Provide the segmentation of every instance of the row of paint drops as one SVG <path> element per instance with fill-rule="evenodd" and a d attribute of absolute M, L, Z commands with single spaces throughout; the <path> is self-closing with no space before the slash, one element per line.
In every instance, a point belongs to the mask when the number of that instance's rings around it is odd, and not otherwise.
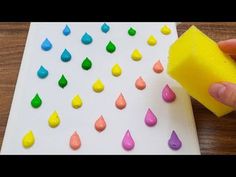
<path fill-rule="evenodd" d="M 129 151 L 133 149 L 135 145 L 135 141 L 133 139 L 129 130 L 127 130 L 122 140 L 122 145 L 125 150 Z M 174 150 L 181 148 L 182 144 L 175 131 L 172 131 L 170 138 L 168 142 L 169 147 Z M 144 120 L 145 124 L 150 127 L 157 125 L 157 118 L 155 114 L 149 108 L 146 113 Z M 173 102 L 176 97 L 175 93 L 170 88 L 167 84 L 162 91 L 162 98 L 167 102 Z M 75 131 L 72 135 L 69 141 L 70 147 L 74 150 L 79 149 L 81 145 L 80 135 Z M 27 148 L 31 147 L 35 143 L 35 138 L 33 132 L 29 131 L 23 138 L 22 142 L 24 147 Z M 48 119 L 48 123 L 51 128 L 56 128 L 60 123 L 60 119 L 58 114 L 55 110 Z M 105 120 L 102 115 L 95 121 L 94 127 L 98 132 L 102 132 L 106 128 L 106 124 Z M 115 103 L 115 104 L 118 109 L 124 109 L 126 106 L 126 102 L 124 97 L 121 92 Z M 82 100 L 78 94 L 72 100 L 71 105 L 76 109 L 80 108 L 83 104 Z M 32 107 L 37 108 L 41 107 L 42 101 L 40 97 L 37 93 L 31 101 Z M 146 82 L 140 77 L 136 80 L 135 85 L 137 89 L 142 90 L 146 88 Z M 87 32 L 81 37 L 81 42 L 86 45 L 92 43 L 93 39 Z M 48 71 L 42 65 L 37 72 L 38 77 L 43 79 L 48 76 Z M 66 48 L 61 55 L 61 60 L 65 62 L 70 61 L 72 56 Z M 93 90 L 96 92 L 101 92 L 104 88 L 104 86 L 100 80 L 99 80 L 93 84 Z M 41 48 L 45 51 L 49 51 L 52 47 L 51 42 L 46 38 L 41 45 Z M 82 64 L 82 68 L 85 70 L 89 70 L 92 66 L 92 62 L 86 57 Z M 160 73 L 163 71 L 163 67 L 160 62 L 160 59 L 154 64 L 153 69 L 156 73 Z M 117 63 L 112 69 L 112 74 L 116 77 L 120 76 L 122 70 Z M 135 61 L 139 61 L 142 57 L 141 53 L 140 53 L 136 48 L 130 57 Z M 58 82 L 58 85 L 63 88 L 67 85 L 67 80 L 63 74 Z M 116 50 L 115 45 L 110 41 L 106 47 L 107 52 L 112 53 Z M 157 42 L 154 36 L 151 35 L 146 42 L 151 46 L 155 46 Z M 167 35 L 171 32 L 168 26 L 164 25 L 160 31 L 165 35 Z M 101 27 L 101 32 L 107 33 L 111 28 L 105 23 Z M 67 24 L 63 31 L 63 35 L 68 36 L 71 32 L 71 30 Z M 136 30 L 131 26 L 128 31 L 128 35 L 132 36 L 136 36 Z"/>

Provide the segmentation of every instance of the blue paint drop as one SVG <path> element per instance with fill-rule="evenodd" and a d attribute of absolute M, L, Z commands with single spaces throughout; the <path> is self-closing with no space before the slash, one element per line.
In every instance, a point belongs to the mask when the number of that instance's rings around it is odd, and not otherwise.
<path fill-rule="evenodd" d="M 101 27 L 102 32 L 107 33 L 110 29 L 110 28 L 105 22 Z"/>
<path fill-rule="evenodd" d="M 61 55 L 61 59 L 63 62 L 67 62 L 71 60 L 71 55 L 67 49 L 65 49 Z"/>
<path fill-rule="evenodd" d="M 41 47 L 44 51 L 48 51 L 52 48 L 52 44 L 51 43 L 48 39 L 49 38 L 46 38 L 41 45 Z"/>
<path fill-rule="evenodd" d="M 46 78 L 48 75 L 48 71 L 49 70 L 45 69 L 42 65 L 37 72 L 38 77 L 44 79 L 42 78 Z"/>
<path fill-rule="evenodd" d="M 68 25 L 66 25 L 63 31 L 63 33 L 66 37 L 67 36 L 71 33 L 71 31 Z"/>
<path fill-rule="evenodd" d="M 82 37 L 81 40 L 83 44 L 87 45 L 91 43 L 92 43 L 93 40 L 91 36 L 86 32 Z"/>

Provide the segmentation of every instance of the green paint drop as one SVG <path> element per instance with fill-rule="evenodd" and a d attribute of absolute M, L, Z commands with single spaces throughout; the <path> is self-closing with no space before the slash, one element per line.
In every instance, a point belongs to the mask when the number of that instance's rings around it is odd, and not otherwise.
<path fill-rule="evenodd" d="M 107 44 L 106 49 L 109 53 L 113 53 L 116 49 L 116 47 L 111 41 Z"/>
<path fill-rule="evenodd" d="M 33 99 L 32 98 L 31 103 L 32 107 L 37 108 L 41 106 L 42 102 L 42 101 L 39 95 L 38 96 L 38 92 Z"/>
<path fill-rule="evenodd" d="M 88 70 L 92 67 L 92 63 L 90 59 L 87 57 L 86 57 L 82 63 L 82 67 L 84 70 Z"/>
<path fill-rule="evenodd" d="M 58 85 L 62 88 L 64 88 L 67 84 L 68 83 L 67 80 L 63 74 L 62 75 L 59 81 L 58 80 Z"/>
<path fill-rule="evenodd" d="M 128 33 L 130 36 L 134 36 L 136 34 L 136 30 L 131 27 L 130 27 L 128 31 Z"/>

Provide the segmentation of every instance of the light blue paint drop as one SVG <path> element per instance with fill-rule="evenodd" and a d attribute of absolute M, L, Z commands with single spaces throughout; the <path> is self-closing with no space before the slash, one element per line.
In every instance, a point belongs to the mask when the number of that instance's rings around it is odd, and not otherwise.
<path fill-rule="evenodd" d="M 110 29 L 110 28 L 105 22 L 101 27 L 102 32 L 107 33 Z"/>
<path fill-rule="evenodd" d="M 72 56 L 71 55 L 70 53 L 66 48 L 61 55 L 61 59 L 63 62 L 67 62 L 70 61 Z"/>
<path fill-rule="evenodd" d="M 91 36 L 86 32 L 82 37 L 81 40 L 83 44 L 87 45 L 91 43 L 92 43 L 93 40 Z"/>
<path fill-rule="evenodd" d="M 63 31 L 63 33 L 66 37 L 67 36 L 71 33 L 71 31 L 68 25 L 66 25 Z"/>
<path fill-rule="evenodd" d="M 45 69 L 42 65 L 37 72 L 38 77 L 41 78 L 46 78 L 48 75 L 48 71 L 49 70 Z"/>
<path fill-rule="evenodd" d="M 48 39 L 49 38 L 46 38 L 41 45 L 41 47 L 44 51 L 48 51 L 52 48 L 52 44 L 51 43 Z"/>

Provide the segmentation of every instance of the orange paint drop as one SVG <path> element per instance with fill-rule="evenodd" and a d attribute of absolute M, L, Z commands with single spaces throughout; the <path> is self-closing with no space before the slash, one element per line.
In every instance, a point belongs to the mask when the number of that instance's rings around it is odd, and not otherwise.
<path fill-rule="evenodd" d="M 76 131 L 75 131 L 71 137 L 70 140 L 70 147 L 74 150 L 76 150 L 80 148 L 81 144 L 80 138 Z"/>
<path fill-rule="evenodd" d="M 136 80 L 135 85 L 137 89 L 142 90 L 146 88 L 146 84 L 142 77 L 141 76 Z"/>
<path fill-rule="evenodd" d="M 115 104 L 118 109 L 124 109 L 126 106 L 126 102 L 123 95 L 122 96 L 122 92 L 117 99 L 115 103 Z"/>
<path fill-rule="evenodd" d="M 99 132 L 103 131 L 106 127 L 106 123 L 102 115 L 99 117 L 100 118 L 96 120 L 95 125 L 95 129 Z"/>
<path fill-rule="evenodd" d="M 154 65 L 153 68 L 154 72 L 159 73 L 163 72 L 164 69 L 159 59 Z"/>

